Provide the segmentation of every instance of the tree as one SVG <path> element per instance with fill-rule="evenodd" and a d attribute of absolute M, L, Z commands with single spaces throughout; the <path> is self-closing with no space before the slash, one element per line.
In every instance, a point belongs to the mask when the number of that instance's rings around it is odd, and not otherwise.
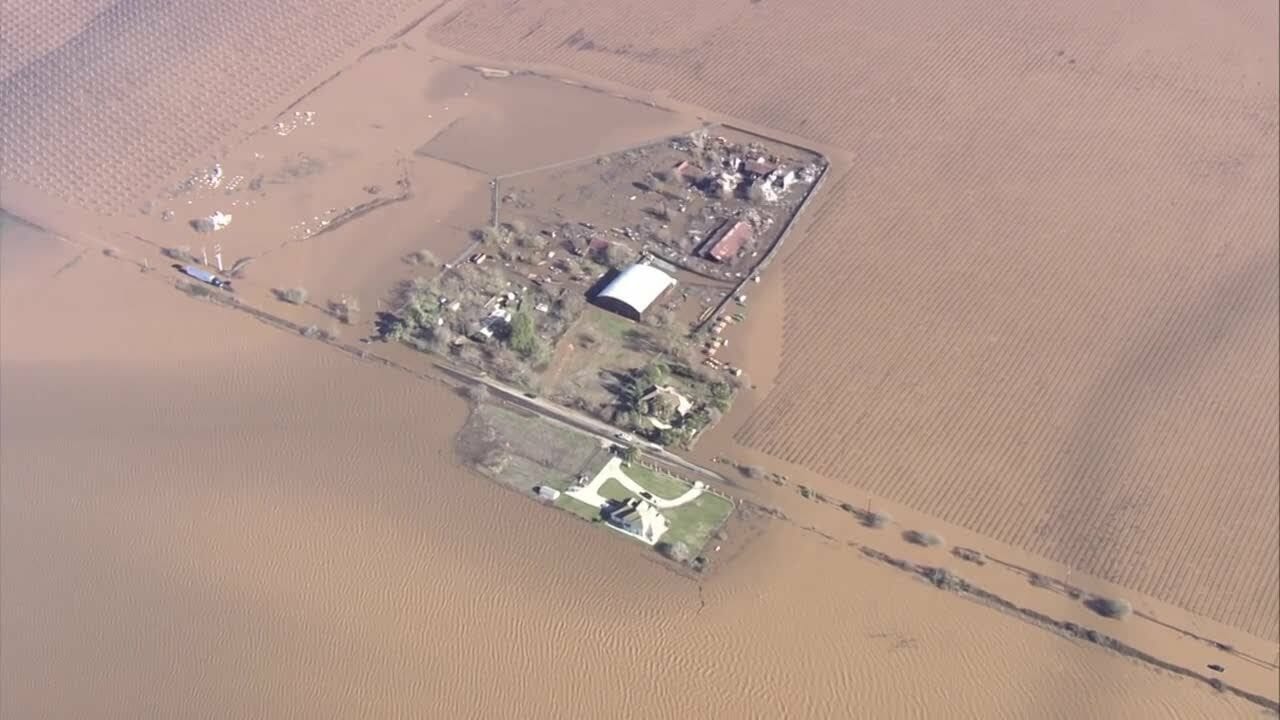
<path fill-rule="evenodd" d="M 621 456 L 625 464 L 631 464 L 639 459 L 641 454 L 639 448 L 633 445 L 628 445 L 623 450 Z"/>
<path fill-rule="evenodd" d="M 603 249 L 596 252 L 595 261 L 613 268 L 618 268 L 633 262 L 637 256 L 636 250 L 620 242 L 609 242 Z"/>
<path fill-rule="evenodd" d="M 661 360 L 655 359 L 646 365 L 642 370 L 639 378 L 648 386 L 660 385 L 667 377 L 669 370 L 668 366 Z M 647 391 L 648 387 L 642 388 Z"/>
<path fill-rule="evenodd" d="M 519 311 L 513 317 L 510 324 L 510 331 L 508 339 L 508 344 L 511 349 L 527 360 L 537 355 L 539 342 L 533 319 L 527 311 Z"/>
<path fill-rule="evenodd" d="M 671 393 L 660 392 L 649 400 L 649 415 L 665 422 L 670 422 L 678 416 L 679 402 Z"/>

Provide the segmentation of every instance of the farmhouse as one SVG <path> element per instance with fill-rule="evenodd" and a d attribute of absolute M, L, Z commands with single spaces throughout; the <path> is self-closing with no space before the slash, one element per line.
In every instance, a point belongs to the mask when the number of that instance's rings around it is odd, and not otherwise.
<path fill-rule="evenodd" d="M 647 264 L 634 264 L 619 273 L 593 300 L 598 306 L 639 322 L 644 311 L 669 288 L 676 284 L 676 280 L 657 268 Z"/>
<path fill-rule="evenodd" d="M 607 512 L 607 519 L 609 523 L 620 530 L 637 537 L 652 545 L 657 542 L 668 529 L 667 519 L 649 502 L 638 498 L 633 498 Z"/>

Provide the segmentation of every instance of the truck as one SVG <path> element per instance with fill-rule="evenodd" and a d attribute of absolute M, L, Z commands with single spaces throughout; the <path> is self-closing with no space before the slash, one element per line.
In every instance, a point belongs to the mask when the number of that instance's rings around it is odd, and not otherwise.
<path fill-rule="evenodd" d="M 188 276 L 200 281 L 222 289 L 231 290 L 231 286 L 230 281 L 221 278 L 213 273 L 198 267 L 187 265 L 181 266 L 181 271 Z"/>

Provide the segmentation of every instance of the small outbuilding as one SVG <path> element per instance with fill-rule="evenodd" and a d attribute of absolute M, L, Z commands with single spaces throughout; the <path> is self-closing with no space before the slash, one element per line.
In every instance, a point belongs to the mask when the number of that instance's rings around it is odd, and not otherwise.
<path fill-rule="evenodd" d="M 621 272 L 595 297 L 594 301 L 598 306 L 634 320 L 639 321 L 645 310 L 655 302 L 665 291 L 676 284 L 676 280 L 657 268 L 647 264 L 636 264 L 628 267 Z"/>
<path fill-rule="evenodd" d="M 753 232 L 750 223 L 743 221 L 738 221 L 713 244 L 707 251 L 707 255 L 710 259 L 723 263 L 733 260 L 740 249 L 753 238 Z"/>

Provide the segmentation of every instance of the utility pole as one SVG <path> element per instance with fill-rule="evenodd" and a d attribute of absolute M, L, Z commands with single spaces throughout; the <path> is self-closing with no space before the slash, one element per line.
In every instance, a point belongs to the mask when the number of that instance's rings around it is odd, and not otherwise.
<path fill-rule="evenodd" d="M 203 264 L 207 267 L 209 264 L 208 256 L 206 248 L 203 245 L 201 249 L 202 250 Z"/>
<path fill-rule="evenodd" d="M 223 267 L 220 244 L 215 244 L 214 248 L 216 264 L 219 272 L 223 272 Z"/>

